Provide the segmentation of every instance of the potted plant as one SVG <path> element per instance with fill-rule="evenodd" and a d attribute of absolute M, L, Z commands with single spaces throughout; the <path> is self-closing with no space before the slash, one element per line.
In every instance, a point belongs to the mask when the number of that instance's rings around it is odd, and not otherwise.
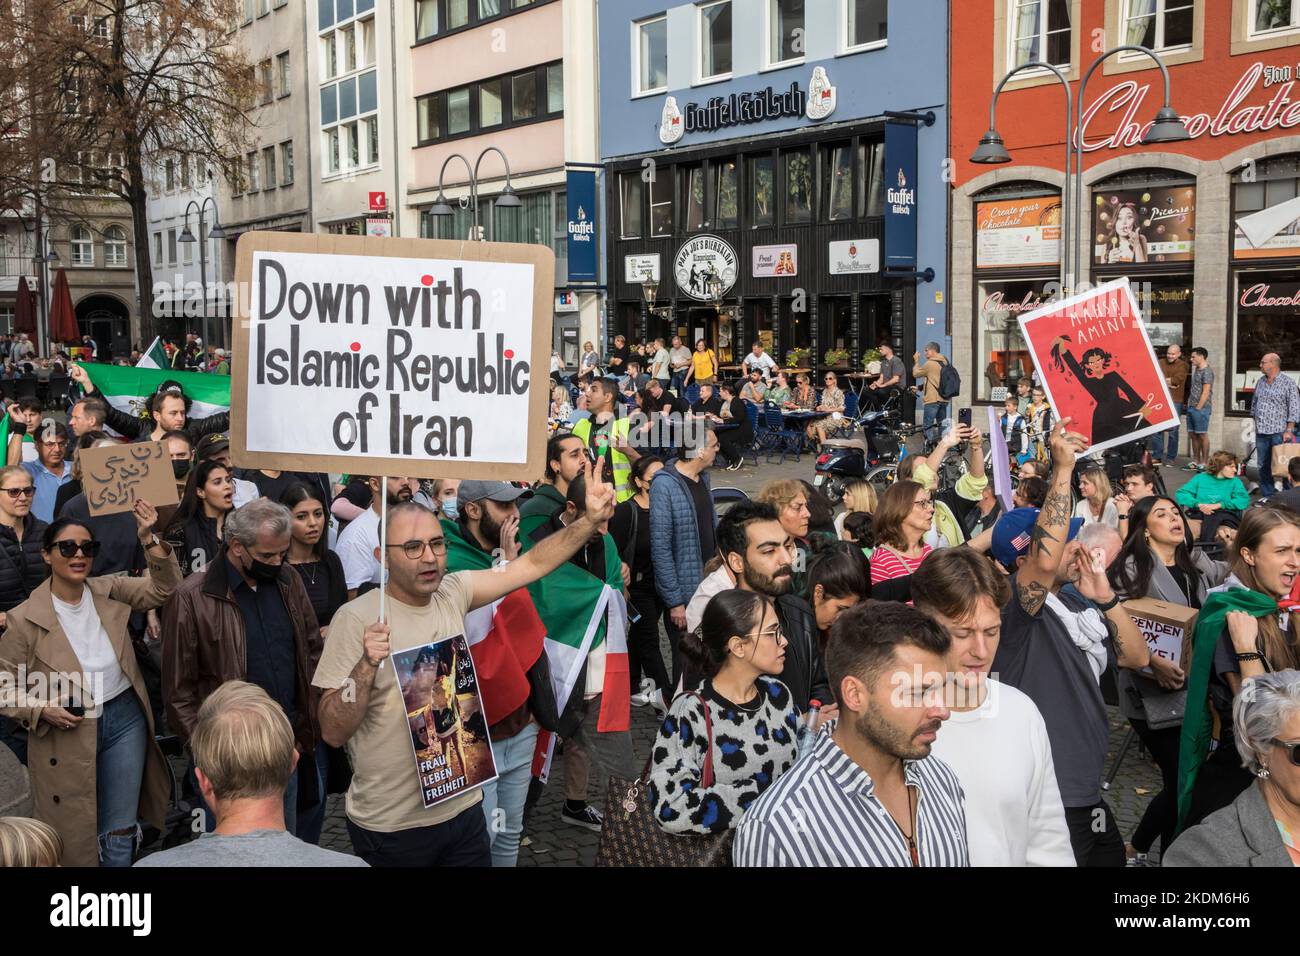
<path fill-rule="evenodd" d="M 786 365 L 788 369 L 805 368 L 811 357 L 811 349 L 806 347 L 800 347 L 791 350 L 786 353 Z"/>
<path fill-rule="evenodd" d="M 863 355 L 863 367 L 865 372 L 874 375 L 879 375 L 881 371 L 882 355 L 879 349 L 873 348 L 865 351 Z"/>
<path fill-rule="evenodd" d="M 847 368 L 850 363 L 851 353 L 845 349 L 833 349 L 826 350 L 823 357 L 825 366 L 832 368 Z"/>

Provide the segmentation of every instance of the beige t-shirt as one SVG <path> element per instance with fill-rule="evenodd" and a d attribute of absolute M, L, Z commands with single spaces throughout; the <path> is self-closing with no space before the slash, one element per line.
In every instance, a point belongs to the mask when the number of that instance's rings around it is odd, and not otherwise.
<path fill-rule="evenodd" d="M 482 801 L 480 788 L 426 809 L 423 804 L 405 705 L 396 681 L 393 664 L 388 659 L 376 673 L 365 718 L 345 747 L 355 772 L 346 799 L 346 813 L 357 826 L 376 832 L 392 832 L 444 823 Z M 472 589 L 467 572 L 447 574 L 426 607 L 415 608 L 388 597 L 387 609 L 393 653 L 464 633 L 464 618 L 470 607 Z M 313 685 L 325 689 L 341 688 L 362 656 L 364 627 L 378 619 L 379 591 L 373 590 L 341 607 L 332 620 Z"/>

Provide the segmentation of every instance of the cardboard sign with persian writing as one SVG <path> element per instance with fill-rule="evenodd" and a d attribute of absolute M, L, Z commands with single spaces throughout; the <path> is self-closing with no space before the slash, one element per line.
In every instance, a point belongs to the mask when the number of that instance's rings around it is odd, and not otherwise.
<path fill-rule="evenodd" d="M 162 442 L 137 442 L 126 444 L 82 449 L 80 455 L 83 488 L 91 516 L 96 516 L 133 511 L 136 500 L 142 499 L 155 508 L 176 504 L 179 499 L 169 453 Z"/>
<path fill-rule="evenodd" d="M 232 455 L 243 467 L 421 477 L 535 479 L 543 473 L 555 255 L 541 245 L 253 232 L 239 238 L 236 270 L 240 291 L 231 400 Z"/>

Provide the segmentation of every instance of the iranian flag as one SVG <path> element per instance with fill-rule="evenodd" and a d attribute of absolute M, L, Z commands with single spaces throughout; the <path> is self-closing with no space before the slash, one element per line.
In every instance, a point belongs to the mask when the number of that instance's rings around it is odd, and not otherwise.
<path fill-rule="evenodd" d="M 136 364 L 137 368 L 165 369 L 171 366 L 165 349 L 163 348 L 161 338 L 156 336 L 152 343 Z"/>
<path fill-rule="evenodd" d="M 78 363 L 87 373 L 97 392 L 116 409 L 134 417 L 145 417 L 145 402 L 163 382 L 172 381 L 179 383 L 186 397 L 193 401 L 188 414 L 191 420 L 200 419 L 229 410 L 231 381 L 230 376 L 176 371 L 166 368 L 128 367 L 97 363 Z"/>

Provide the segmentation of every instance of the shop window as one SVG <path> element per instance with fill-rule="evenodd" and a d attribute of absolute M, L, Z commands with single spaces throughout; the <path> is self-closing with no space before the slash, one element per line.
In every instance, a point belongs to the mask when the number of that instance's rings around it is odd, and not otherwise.
<path fill-rule="evenodd" d="M 775 224 L 775 164 L 772 155 L 748 157 L 747 182 L 749 192 L 752 198 L 750 217 L 751 224 L 755 226 L 771 225 Z"/>
<path fill-rule="evenodd" d="M 683 206 L 686 216 L 686 232 L 697 231 L 706 227 L 705 208 L 704 169 L 699 164 L 678 167 L 684 191 L 683 198 Z"/>
<path fill-rule="evenodd" d="M 1255 384 L 1261 373 L 1258 365 L 1265 354 L 1276 353 L 1280 356 L 1282 373 L 1295 378 L 1300 374 L 1300 284 L 1293 269 L 1281 270 L 1241 271 L 1236 274 L 1234 305 L 1235 328 L 1231 329 L 1234 353 L 1230 361 L 1231 379 L 1230 403 L 1232 412 L 1249 414 Z"/>
<path fill-rule="evenodd" d="M 1180 277 L 1159 277 L 1132 281 L 1132 288 L 1144 318 L 1153 349 L 1161 356 L 1169 345 L 1179 345 L 1186 356 L 1192 345 L 1192 328 L 1194 295 L 1192 278 L 1190 274 Z"/>
<path fill-rule="evenodd" d="M 1193 43 L 1194 0 L 1125 0 L 1125 10 L 1123 43 L 1140 45 L 1160 51 L 1189 47 Z"/>
<path fill-rule="evenodd" d="M 809 150 L 805 148 L 786 152 L 782 154 L 785 201 L 784 224 L 809 223 L 812 219 L 813 173 Z"/>
<path fill-rule="evenodd" d="M 822 215 L 825 221 L 837 221 L 849 219 L 853 214 L 853 164 L 851 147 L 847 144 L 826 147 L 821 150 L 822 162 Z"/>
<path fill-rule="evenodd" d="M 1032 62 L 1043 62 L 1057 66 L 1069 66 L 1071 58 L 1070 0 L 1012 0 L 1013 7 L 1010 19 L 1010 66 L 1014 68 Z"/>
<path fill-rule="evenodd" d="M 673 169 L 670 167 L 658 169 L 656 175 L 650 180 L 650 215 L 651 235 L 657 237 L 672 235 L 674 226 L 673 203 Z"/>
<path fill-rule="evenodd" d="M 881 45 L 887 40 L 887 0 L 844 0 L 844 39 L 845 53 Z"/>
<path fill-rule="evenodd" d="M 992 389 L 1004 387 L 1014 389 L 1019 379 L 1029 376 L 1033 369 L 1030 353 L 1020 331 L 1018 317 L 1045 305 L 1051 297 L 1053 279 L 1032 280 L 980 281 L 977 287 L 978 320 L 975 324 L 978 401 L 997 401 Z"/>
<path fill-rule="evenodd" d="M 805 19 L 804 0 L 768 0 L 768 46 L 769 66 L 802 62 L 804 57 L 805 31 Z"/>
<path fill-rule="evenodd" d="M 752 340 L 757 340 L 774 359 L 780 362 L 782 358 L 777 355 L 776 328 L 774 323 L 770 299 L 747 299 L 744 305 L 747 329 Z"/>
<path fill-rule="evenodd" d="M 871 143 L 860 142 L 858 146 L 857 159 L 859 189 L 857 201 L 857 217 L 883 217 L 884 195 L 884 142 L 880 141 Z"/>
<path fill-rule="evenodd" d="M 816 357 L 817 365 L 826 364 L 824 356 L 828 350 L 852 351 L 854 347 L 852 336 L 852 302 L 849 296 L 830 296 L 821 298 L 818 307 L 818 311 L 821 330 L 819 337 L 819 348 L 822 354 Z M 850 355 L 848 362 L 838 361 L 831 363 L 834 367 L 843 367 L 852 362 L 855 356 Z"/>
<path fill-rule="evenodd" d="M 636 52 L 636 94 L 641 95 L 666 91 L 667 87 L 667 48 L 666 15 L 661 15 L 633 25 L 635 40 L 634 45 Z"/>
<path fill-rule="evenodd" d="M 642 234 L 642 218 L 643 188 L 639 172 L 628 172 L 619 174 L 620 238 L 639 238 Z"/>
<path fill-rule="evenodd" d="M 809 348 L 811 344 L 811 327 L 805 298 L 798 299 L 788 298 L 781 299 L 781 334 L 782 348 L 788 351 L 798 348 Z M 785 356 L 773 356 L 780 364 L 785 365 Z"/>
<path fill-rule="evenodd" d="M 698 7 L 701 55 L 699 75 L 701 82 L 725 78 L 732 73 L 732 0 L 721 0 L 714 3 L 703 4 Z"/>
<path fill-rule="evenodd" d="M 713 172 L 714 224 L 716 228 L 736 228 L 739 223 L 739 198 L 737 161 L 733 158 L 724 160 L 714 161 L 711 167 Z"/>

